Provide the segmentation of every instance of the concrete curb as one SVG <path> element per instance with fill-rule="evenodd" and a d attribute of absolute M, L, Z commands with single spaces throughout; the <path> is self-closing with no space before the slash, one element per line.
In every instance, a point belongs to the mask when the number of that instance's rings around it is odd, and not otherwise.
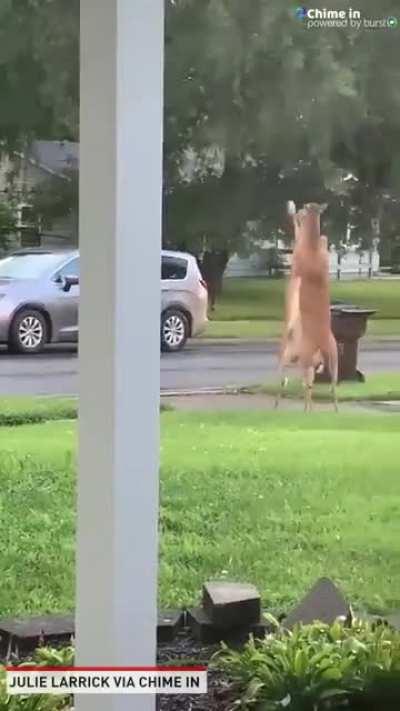
<path fill-rule="evenodd" d="M 203 338 L 195 339 L 196 346 L 197 345 L 207 346 L 212 345 L 234 345 L 238 344 L 253 345 L 258 345 L 261 343 L 269 343 L 274 344 L 279 343 L 281 339 L 278 337 L 266 337 L 242 338 L 238 337 L 216 338 L 211 338 L 201 337 Z"/>
<path fill-rule="evenodd" d="M 223 387 L 190 389 L 168 390 L 162 390 L 160 393 L 161 398 L 166 397 L 186 397 L 210 395 L 238 395 L 243 392 L 243 388 L 240 386 L 234 386 L 230 387 Z"/>
<path fill-rule="evenodd" d="M 204 347 L 212 345 L 218 346 L 229 345 L 254 345 L 267 344 L 275 345 L 279 343 L 281 339 L 278 337 L 238 338 L 207 338 L 203 337 L 195 340 L 195 344 Z M 400 336 L 366 336 L 360 340 L 360 345 L 367 344 L 367 345 L 376 344 L 384 345 L 386 343 L 391 344 L 396 343 L 400 343 Z"/>

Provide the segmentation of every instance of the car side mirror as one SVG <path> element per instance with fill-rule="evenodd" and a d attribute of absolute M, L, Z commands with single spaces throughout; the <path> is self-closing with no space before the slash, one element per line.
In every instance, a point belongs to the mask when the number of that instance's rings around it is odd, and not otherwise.
<path fill-rule="evenodd" d="M 62 279 L 62 288 L 64 292 L 69 292 L 72 286 L 78 286 L 79 284 L 79 277 L 75 276 L 67 276 Z"/>

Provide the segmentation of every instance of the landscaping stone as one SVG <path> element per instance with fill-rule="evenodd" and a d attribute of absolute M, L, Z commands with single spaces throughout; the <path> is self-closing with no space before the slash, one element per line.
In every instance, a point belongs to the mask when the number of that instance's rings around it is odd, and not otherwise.
<path fill-rule="evenodd" d="M 206 612 L 200 607 L 189 609 L 187 615 L 187 624 L 194 638 L 204 644 L 214 644 L 222 640 L 221 631 L 214 627 Z"/>
<path fill-rule="evenodd" d="M 357 620 L 360 620 L 361 622 L 370 623 L 372 627 L 376 627 L 380 625 L 387 625 L 388 623 L 386 617 L 379 615 L 373 614 L 363 611 L 362 612 L 358 611 L 354 611 L 353 617 Z"/>
<path fill-rule="evenodd" d="M 222 641 L 235 645 L 240 645 L 245 643 L 251 634 L 257 638 L 262 638 L 270 630 L 270 626 L 260 615 L 257 621 L 250 625 L 237 625 L 229 629 L 224 629 L 214 625 L 203 608 L 197 607 L 188 611 L 187 616 L 187 623 L 192 635 L 195 640 L 207 645 L 216 644 Z"/>
<path fill-rule="evenodd" d="M 74 614 L 66 615 L 54 615 L 40 616 L 28 618 L 8 618 L 0 620 L 0 643 L 2 650 L 6 649 L 8 653 L 17 653 L 30 651 L 43 644 L 57 644 L 70 641 L 74 634 Z"/>
<path fill-rule="evenodd" d="M 58 644 L 62 642 L 68 642 L 74 635 L 75 627 L 74 614 L 61 616 L 55 615 L 41 616 L 26 618 L 8 618 L 0 620 L 0 645 L 1 653 L 24 653 L 32 650 L 41 644 Z M 157 634 L 157 639 L 159 643 L 171 642 L 185 623 L 185 612 L 176 610 L 174 611 L 162 611 L 158 613 Z"/>
<path fill-rule="evenodd" d="M 386 617 L 387 623 L 397 631 L 400 632 L 400 610 L 391 613 L 387 616 Z"/>
<path fill-rule="evenodd" d="M 255 624 L 260 620 L 261 608 L 261 598 L 260 594 L 255 586 L 247 584 L 231 582 L 207 582 L 203 588 L 203 607 L 213 625 L 219 628 L 224 629 Z"/>
<path fill-rule="evenodd" d="M 169 643 L 174 639 L 180 630 L 184 627 L 186 615 L 183 611 L 171 610 L 173 611 L 164 611 L 158 613 L 157 638 L 158 643 Z"/>
<path fill-rule="evenodd" d="M 288 629 L 292 628 L 297 624 L 311 624 L 316 621 L 332 625 L 337 618 L 342 618 L 348 621 L 352 618 L 351 609 L 341 592 L 331 580 L 322 577 L 311 590 L 283 621 L 283 626 Z"/>

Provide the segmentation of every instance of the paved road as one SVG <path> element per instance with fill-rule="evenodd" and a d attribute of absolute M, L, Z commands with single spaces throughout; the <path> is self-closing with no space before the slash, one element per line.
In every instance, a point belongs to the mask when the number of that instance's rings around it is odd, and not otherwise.
<path fill-rule="evenodd" d="M 276 377 L 276 343 L 216 343 L 192 342 L 182 353 L 171 355 L 163 355 L 161 361 L 161 385 L 163 390 L 176 390 L 254 384 Z M 51 348 L 43 355 L 31 357 L 21 357 L 11 356 L 5 351 L 0 352 L 0 395 L 52 394 L 73 395 L 77 393 L 78 359 L 74 348 Z M 364 342 L 360 358 L 360 366 L 367 374 L 378 371 L 400 371 L 400 341 L 390 341 Z"/>

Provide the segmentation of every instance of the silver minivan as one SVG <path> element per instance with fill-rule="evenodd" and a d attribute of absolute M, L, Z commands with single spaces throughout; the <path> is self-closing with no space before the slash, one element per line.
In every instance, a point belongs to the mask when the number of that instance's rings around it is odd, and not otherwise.
<path fill-rule="evenodd" d="M 202 333 L 207 326 L 208 293 L 206 284 L 202 278 L 196 259 L 192 255 L 178 252 L 163 251 L 161 267 L 161 349 L 169 352 L 181 350 L 189 337 L 194 337 Z"/>
<path fill-rule="evenodd" d="M 79 252 L 70 250 L 62 252 L 39 249 L 24 249 L 0 260 L 0 343 L 7 344 L 11 351 L 21 353 L 38 353 L 49 343 L 78 342 L 79 280 Z M 207 323 L 207 310 L 208 294 L 195 258 L 188 254 L 163 251 L 161 271 L 161 350 L 173 352 L 182 349 L 188 338 L 201 334 Z"/>

